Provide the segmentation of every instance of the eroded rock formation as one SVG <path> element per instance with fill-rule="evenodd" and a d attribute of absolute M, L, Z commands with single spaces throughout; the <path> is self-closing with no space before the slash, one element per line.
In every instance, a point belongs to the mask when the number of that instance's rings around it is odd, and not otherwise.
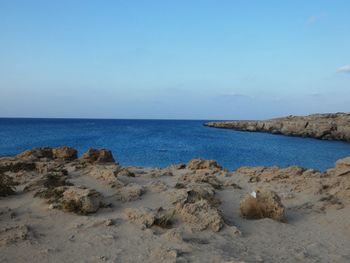
<path fill-rule="evenodd" d="M 81 161 L 93 164 L 100 163 L 111 163 L 115 162 L 111 151 L 110 150 L 102 149 L 95 149 L 91 148 L 85 153 L 84 153 L 80 159 Z"/>
<path fill-rule="evenodd" d="M 116 162 L 109 150 L 91 150 L 78 160 L 75 156 L 76 150 L 66 147 L 57 149 L 41 148 L 30 150 L 15 157 L 0 158 L 0 194 L 0 261 L 35 262 L 23 254 L 32 255 L 39 251 L 41 260 L 47 262 L 83 261 L 140 262 L 182 262 L 215 262 L 295 262 L 295 258 L 306 258 L 306 262 L 349 262 L 350 256 L 347 249 L 350 243 L 346 230 L 350 228 L 348 220 L 350 203 L 350 158 L 338 160 L 335 167 L 324 172 L 293 166 L 284 168 L 278 167 L 242 167 L 234 171 L 226 171 L 215 161 L 194 159 L 186 165 L 175 165 L 162 168 L 124 167 Z M 263 218 L 271 218 L 279 221 L 283 220 L 284 224 Z M 339 245 L 328 246 L 329 242 Z M 258 219 L 253 222 L 248 219 Z"/>
<path fill-rule="evenodd" d="M 350 142 L 350 113 L 336 113 L 332 114 L 316 114 L 305 116 L 291 116 L 280 118 L 257 121 L 235 121 L 213 122 L 209 122 L 204 125 L 210 127 L 231 129 L 241 131 L 260 132 L 264 132 L 276 134 L 281 134 L 291 136 L 309 137 L 327 140 L 341 140 Z"/>

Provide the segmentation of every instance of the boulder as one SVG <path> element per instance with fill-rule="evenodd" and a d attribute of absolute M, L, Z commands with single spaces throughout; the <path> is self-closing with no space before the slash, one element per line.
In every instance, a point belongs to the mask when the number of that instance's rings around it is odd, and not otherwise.
<path fill-rule="evenodd" d="M 237 169 L 235 173 L 240 174 L 246 175 L 250 176 L 249 181 L 250 182 L 256 182 L 263 181 L 268 182 L 278 180 L 284 180 L 284 179 L 300 177 L 302 175 L 306 172 L 306 169 L 301 167 L 296 166 L 292 166 L 284 168 L 282 168 L 275 166 L 271 166 L 273 167 L 242 167 L 238 169 Z M 308 172 L 311 176 L 312 171 L 308 171 Z M 318 171 L 313 171 L 314 174 Z"/>
<path fill-rule="evenodd" d="M 117 176 L 133 177 L 135 177 L 135 173 L 131 172 L 128 168 L 121 168 L 119 172 L 118 171 Z"/>
<path fill-rule="evenodd" d="M 154 224 L 155 220 L 155 212 L 148 208 L 128 208 L 124 210 L 124 215 L 127 220 L 131 222 L 139 225 L 143 225 L 146 227 L 150 227 Z"/>
<path fill-rule="evenodd" d="M 52 160 L 53 158 L 53 152 L 52 148 L 48 147 L 44 147 L 40 148 L 36 148 L 25 151 L 15 156 L 20 159 L 35 161 L 44 160 Z"/>
<path fill-rule="evenodd" d="M 67 190 L 67 186 L 66 186 L 62 185 L 64 186 L 60 186 L 49 188 L 42 188 L 37 191 L 34 195 L 34 197 L 38 197 L 44 199 L 45 199 L 46 203 L 50 205 L 49 207 L 53 208 L 57 208 L 62 209 L 63 207 L 62 201 L 63 193 Z M 29 191 L 26 189 L 25 189 L 25 190 Z"/>
<path fill-rule="evenodd" d="M 71 183 L 67 181 L 68 177 L 64 171 L 55 171 L 57 172 L 52 172 L 45 174 L 38 179 L 34 181 L 33 181 L 26 186 L 23 191 L 25 192 L 36 191 L 35 196 L 41 197 L 42 198 L 46 198 L 45 196 L 51 195 L 51 191 L 55 188 L 62 186 L 68 186 L 72 185 Z"/>
<path fill-rule="evenodd" d="M 208 160 L 198 159 L 194 159 L 190 161 L 189 161 L 187 165 L 187 169 L 191 170 L 206 169 L 213 169 L 220 170 L 223 168 L 214 160 Z"/>
<path fill-rule="evenodd" d="M 35 163 L 31 161 L 19 160 L 15 158 L 11 158 L 3 157 L 4 158 L 0 158 L 0 172 L 12 172 L 16 173 L 22 171 L 32 171 L 36 169 L 36 167 Z"/>
<path fill-rule="evenodd" d="M 169 227 L 171 224 L 171 220 L 173 216 L 173 212 L 165 210 L 161 207 L 157 209 L 141 208 L 128 208 L 124 210 L 124 215 L 127 220 L 135 224 L 136 224 L 149 228 L 153 226 L 154 225 L 159 226 L 165 228 Z"/>
<path fill-rule="evenodd" d="M 65 146 L 64 147 L 54 148 L 52 149 L 53 155 L 53 159 L 60 161 L 72 161 L 77 159 L 77 150 L 73 148 Z"/>
<path fill-rule="evenodd" d="M 221 203 L 219 199 L 215 197 L 215 192 L 214 188 L 210 185 L 205 183 L 188 183 L 184 189 L 181 184 L 181 189 L 169 193 L 170 195 L 170 199 L 173 204 L 178 204 L 193 203 L 195 202 L 203 199 L 209 202 L 211 205 L 216 206 L 220 204 Z M 175 187 L 179 188 L 179 184 Z"/>
<path fill-rule="evenodd" d="M 148 176 L 155 178 L 159 177 L 168 176 L 173 176 L 173 173 L 169 170 L 171 169 L 165 168 L 166 169 L 156 168 L 151 168 L 153 169 L 149 169 Z"/>
<path fill-rule="evenodd" d="M 337 176 L 350 175 L 350 157 L 346 157 L 348 158 L 341 159 L 336 162 L 336 165 L 334 169 L 334 174 Z"/>
<path fill-rule="evenodd" d="M 135 184 L 129 184 L 125 186 L 121 186 L 121 187 L 117 189 L 116 198 L 121 201 L 125 202 L 134 201 L 140 198 L 140 196 L 144 193 L 144 189 L 142 186 Z"/>
<path fill-rule="evenodd" d="M 76 159 L 77 159 L 77 150 L 73 148 L 65 146 L 62 147 L 54 148 L 53 148 L 48 147 L 36 148 L 29 150 L 26 151 L 17 155 L 16 157 L 23 160 L 36 161 L 53 161 L 51 160 L 60 161 L 72 161 Z"/>
<path fill-rule="evenodd" d="M 112 184 L 117 182 L 117 175 L 120 171 L 120 167 L 114 163 L 106 165 L 96 164 L 91 166 L 87 166 L 82 173 L 82 174 L 94 177 L 94 178 L 105 181 L 107 183 L 108 183 Z"/>
<path fill-rule="evenodd" d="M 102 195 L 96 191 L 92 189 L 87 189 L 79 188 L 74 186 L 70 186 L 64 192 L 61 200 L 62 204 L 62 209 L 67 211 L 72 212 L 79 214 L 87 214 L 96 212 L 100 207 L 102 203 Z"/>
<path fill-rule="evenodd" d="M 224 223 L 223 219 L 220 212 L 217 208 L 221 201 L 215 197 L 215 190 L 213 186 L 207 183 L 195 183 L 191 182 L 186 184 L 177 184 L 175 187 L 180 189 L 170 192 L 169 193 L 169 198 L 171 203 L 175 205 L 175 214 L 179 216 L 183 221 L 188 223 L 192 225 L 193 229 L 201 231 L 209 228 L 210 229 L 217 232 L 223 227 Z"/>
<path fill-rule="evenodd" d="M 221 187 L 221 183 L 215 174 L 211 173 L 206 170 L 197 170 L 192 174 L 186 174 L 182 176 L 178 179 L 177 186 L 178 187 L 181 185 L 185 185 L 191 183 L 205 183 L 209 184 L 215 188 L 216 189 L 222 188 Z"/>
<path fill-rule="evenodd" d="M 350 157 L 346 157 L 346 158 L 341 159 L 336 162 L 336 168 L 350 168 Z"/>
<path fill-rule="evenodd" d="M 114 163 L 115 161 L 113 157 L 112 153 L 110 150 L 102 149 L 94 149 L 90 148 L 86 153 L 84 153 L 80 159 L 81 159 L 81 161 L 92 164 L 101 163 Z"/>
<path fill-rule="evenodd" d="M 218 210 L 214 207 L 205 199 L 200 200 L 193 203 L 185 203 L 184 205 L 178 204 L 175 211 L 177 215 L 181 217 L 182 220 L 192 225 L 194 229 L 201 231 L 206 229 L 210 229 L 215 232 L 219 232 L 224 225 L 224 222 Z"/>
<path fill-rule="evenodd" d="M 250 194 L 246 195 L 240 202 L 240 210 L 241 216 L 248 219 L 252 219 L 271 218 L 279 221 L 283 221 L 284 217 L 285 209 L 281 202 L 280 198 L 275 192 L 267 190 L 258 190 Z"/>

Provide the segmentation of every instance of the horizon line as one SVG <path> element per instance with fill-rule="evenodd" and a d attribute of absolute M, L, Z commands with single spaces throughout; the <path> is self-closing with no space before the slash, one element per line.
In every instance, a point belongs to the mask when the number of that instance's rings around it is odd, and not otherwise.
<path fill-rule="evenodd" d="M 48 119 L 67 120 L 162 120 L 167 121 L 165 120 L 184 121 L 226 121 L 235 120 L 233 119 L 189 119 L 183 118 L 185 119 L 169 118 L 170 119 L 162 118 L 101 118 L 91 117 L 93 118 L 85 117 L 1 117 L 0 115 L 0 119 Z"/>

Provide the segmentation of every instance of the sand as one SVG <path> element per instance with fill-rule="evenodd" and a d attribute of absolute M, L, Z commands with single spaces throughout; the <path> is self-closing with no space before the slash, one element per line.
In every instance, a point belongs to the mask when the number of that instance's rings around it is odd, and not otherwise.
<path fill-rule="evenodd" d="M 325 173 L 294 167 L 283 169 L 275 167 L 241 168 L 234 172 L 225 170 L 214 162 L 196 161 L 186 165 L 175 165 L 165 168 L 122 167 L 110 159 L 96 163 L 74 158 L 33 157 L 29 155 L 19 158 L 0 158 L 1 176 L 6 174 L 18 182 L 13 195 L 0 197 L 0 262 L 278 262 L 350 262 L 350 189 L 349 185 L 350 177 L 346 164 Z M 250 220 L 240 216 L 240 203 L 242 199 L 258 189 L 274 190 L 286 210 L 282 221 L 266 218 Z M 38 196 L 49 189 L 68 189 L 70 193 L 50 199 Z M 47 174 L 60 179 L 55 186 L 48 185 Z M 336 172 L 338 168 L 343 170 L 340 176 Z M 75 191 L 81 191 L 73 197 Z M 34 162 L 35 167 L 28 165 Z"/>

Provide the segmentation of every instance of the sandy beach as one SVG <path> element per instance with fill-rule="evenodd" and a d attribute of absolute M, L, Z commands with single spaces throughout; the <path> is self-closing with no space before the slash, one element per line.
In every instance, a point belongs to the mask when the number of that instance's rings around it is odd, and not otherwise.
<path fill-rule="evenodd" d="M 164 168 L 121 167 L 108 150 L 90 150 L 78 159 L 76 150 L 66 147 L 33 149 L 13 157 L 0 158 L 1 187 L 0 208 L 0 262 L 7 262 L 299 262 L 350 262 L 350 208 L 350 158 L 337 161 L 335 168 L 323 173 L 298 167 L 243 167 L 235 171 L 226 170 L 213 160 L 193 160 L 186 164 L 177 164 Z"/>
<path fill-rule="evenodd" d="M 350 263 L 350 33 L 350 1 L 160 1 L 71 1 L 3 0 L 0 4 L 0 263 L 300 263 Z"/>

